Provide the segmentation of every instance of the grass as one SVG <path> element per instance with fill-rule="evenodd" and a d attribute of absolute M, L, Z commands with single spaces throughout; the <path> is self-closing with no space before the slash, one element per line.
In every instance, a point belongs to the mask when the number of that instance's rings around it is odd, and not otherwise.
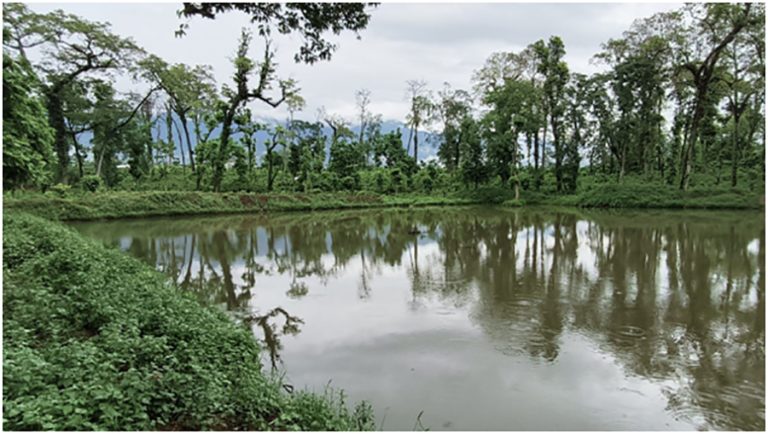
<path fill-rule="evenodd" d="M 408 206 L 463 205 L 479 202 L 465 196 L 415 195 L 393 195 L 385 196 L 367 193 L 327 193 L 305 194 L 292 193 L 280 194 L 223 193 L 174 191 L 134 192 L 119 192 L 110 192 L 74 194 L 62 197 L 38 194 L 21 196 L 16 198 L 5 195 L 3 207 L 7 210 L 19 210 L 53 220 L 82 220 L 130 217 L 268 212 L 277 211 L 297 211 Z"/>
<path fill-rule="evenodd" d="M 522 190 L 520 199 L 514 200 L 512 190 L 490 186 L 444 194 L 408 194 L 384 195 L 363 192 L 351 193 L 279 193 L 263 194 L 228 192 L 220 193 L 185 191 L 113 191 L 93 193 L 70 192 L 59 195 L 38 193 L 4 196 L 4 209 L 17 210 L 55 220 L 83 220 L 159 216 L 248 213 L 259 213 L 279 211 L 305 211 L 318 210 L 451 205 L 496 204 L 512 207 L 531 205 L 551 205 L 589 208 L 728 209 L 762 209 L 764 205 L 764 194 L 756 192 L 718 187 L 692 189 L 686 192 L 664 184 L 631 183 L 617 184 L 604 183 L 592 185 L 575 194 L 567 195 Z"/>
<path fill-rule="evenodd" d="M 350 413 L 342 397 L 330 391 L 321 396 L 304 391 L 289 394 L 282 389 L 280 382 L 262 371 L 259 347 L 249 330 L 234 323 L 222 313 L 205 307 L 167 283 L 165 277 L 140 261 L 86 239 L 63 225 L 20 213 L 6 212 L 4 217 L 3 252 L 3 428 L 9 430 L 353 430 L 374 428 L 370 406 L 362 402 Z"/>
<path fill-rule="evenodd" d="M 586 208 L 622 208 L 645 209 L 764 209 L 764 194 L 727 188 L 701 188 L 684 191 L 662 184 L 606 184 L 595 185 L 575 194 L 567 195 L 550 195 L 534 192 L 525 192 L 519 201 L 507 201 L 503 204 L 508 206 L 535 205 L 547 205 L 572 206 Z"/>

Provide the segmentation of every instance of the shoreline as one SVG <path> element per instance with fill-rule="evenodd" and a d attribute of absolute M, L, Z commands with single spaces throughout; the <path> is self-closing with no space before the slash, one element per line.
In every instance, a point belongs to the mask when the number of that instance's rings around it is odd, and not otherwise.
<path fill-rule="evenodd" d="M 523 194 L 520 200 L 510 199 L 504 195 L 509 191 L 501 190 L 472 197 L 467 194 L 429 195 L 415 194 L 382 195 L 371 193 L 278 193 L 264 194 L 229 192 L 222 193 L 177 191 L 120 192 L 88 193 L 66 197 L 39 194 L 19 197 L 3 196 L 3 208 L 7 211 L 19 211 L 56 221 L 77 221 L 108 220 L 129 218 L 252 214 L 264 214 L 279 212 L 444 206 L 489 205 L 504 207 L 552 206 L 579 209 L 729 210 L 765 211 L 764 204 L 760 202 L 761 196 L 757 194 L 693 194 L 669 198 L 657 198 L 640 202 L 637 195 L 629 194 L 610 200 L 602 200 L 599 192 L 588 192 L 568 196 L 556 195 L 546 196 L 540 193 Z"/>

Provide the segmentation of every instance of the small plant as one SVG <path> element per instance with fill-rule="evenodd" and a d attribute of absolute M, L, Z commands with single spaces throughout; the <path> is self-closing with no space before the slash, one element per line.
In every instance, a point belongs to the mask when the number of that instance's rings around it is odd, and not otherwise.
<path fill-rule="evenodd" d="M 99 176 L 95 175 L 87 175 L 82 178 L 81 181 L 82 188 L 88 191 L 92 192 L 96 192 L 101 188 L 103 184 L 102 180 Z"/>
<path fill-rule="evenodd" d="M 60 197 L 64 197 L 68 194 L 71 189 L 71 186 L 66 184 L 58 183 L 51 187 L 50 190 L 52 192 Z"/>

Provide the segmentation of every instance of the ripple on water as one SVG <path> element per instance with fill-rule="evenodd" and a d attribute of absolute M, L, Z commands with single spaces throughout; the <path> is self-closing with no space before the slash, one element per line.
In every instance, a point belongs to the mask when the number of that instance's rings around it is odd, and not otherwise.
<path fill-rule="evenodd" d="M 612 340 L 617 343 L 625 345 L 633 345 L 647 338 L 647 332 L 643 328 L 630 325 L 626 325 L 613 329 L 610 333 Z"/>
<path fill-rule="evenodd" d="M 535 308 L 540 300 L 540 298 L 535 295 L 529 294 L 516 294 L 510 299 L 505 301 L 503 305 L 504 314 L 510 317 L 529 316 L 533 315 L 531 310 Z"/>
<path fill-rule="evenodd" d="M 740 429 L 763 430 L 765 425 L 764 391 L 755 385 L 745 382 L 738 384 L 719 387 L 713 391 L 700 391 L 696 402 L 700 407 L 704 408 L 706 417 L 717 429 Z"/>
<path fill-rule="evenodd" d="M 687 403 L 684 405 L 667 409 L 675 420 L 689 423 L 695 426 L 699 430 L 705 430 L 708 426 L 707 418 L 703 415 L 699 408 Z"/>
<path fill-rule="evenodd" d="M 534 305 L 533 301 L 525 299 L 518 299 L 516 300 L 510 301 L 509 304 L 510 306 L 527 308 L 532 306 Z"/>
<path fill-rule="evenodd" d="M 684 388 L 673 391 L 668 389 L 669 405 L 667 409 L 676 420 L 692 423 L 699 429 L 734 430 L 746 430 L 763 431 L 765 426 L 764 398 L 763 391 L 756 386 L 748 383 L 719 387 L 715 390 L 693 390 Z"/>

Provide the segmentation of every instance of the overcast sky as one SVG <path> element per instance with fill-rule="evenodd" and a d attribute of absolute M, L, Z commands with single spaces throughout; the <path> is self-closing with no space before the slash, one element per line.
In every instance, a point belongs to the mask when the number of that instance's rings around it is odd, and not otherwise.
<path fill-rule="evenodd" d="M 331 38 L 339 44 L 331 61 L 311 65 L 295 64 L 292 59 L 298 41 L 294 38 L 276 36 L 278 76 L 297 79 L 308 104 L 301 118 L 314 119 L 317 109 L 323 105 L 330 113 L 338 113 L 352 120 L 355 112 L 355 91 L 364 87 L 372 91 L 371 110 L 389 119 L 402 120 L 406 115 L 405 82 L 411 79 L 427 80 L 430 88 L 438 90 L 445 81 L 457 88 L 470 88 L 471 73 L 480 67 L 491 53 L 498 51 L 517 51 L 534 41 L 554 35 L 562 36 L 567 51 L 566 58 L 571 71 L 588 73 L 602 68 L 589 62 L 607 39 L 621 36 L 635 19 L 646 17 L 658 11 L 676 8 L 679 4 L 665 3 L 467 4 L 407 4 L 385 3 L 372 10 L 370 23 L 357 40 L 352 33 Z M 59 3 L 29 5 L 32 10 L 43 12 L 59 8 L 91 20 L 110 22 L 115 33 L 133 38 L 143 48 L 171 62 L 212 65 L 218 85 L 231 82 L 231 62 L 241 27 L 248 26 L 247 16 L 238 12 L 227 13 L 212 21 L 200 18 L 192 19 L 186 36 L 176 39 L 174 32 L 182 21 L 176 14 L 181 3 Z M 285 113 L 257 102 L 250 105 L 256 114 L 265 117 L 281 117 Z M 141 86 L 120 79 L 117 87 L 124 91 Z M 259 58 L 262 41 L 255 39 L 251 49 L 252 56 Z"/>

